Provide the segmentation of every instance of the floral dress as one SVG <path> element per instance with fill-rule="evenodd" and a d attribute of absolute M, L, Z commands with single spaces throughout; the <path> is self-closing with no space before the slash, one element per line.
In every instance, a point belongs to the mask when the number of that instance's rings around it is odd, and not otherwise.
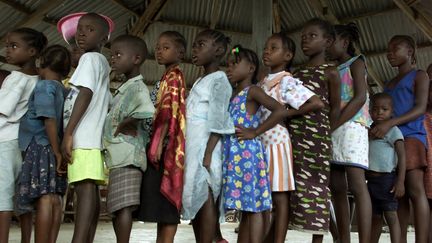
<path fill-rule="evenodd" d="M 259 138 L 248 140 L 239 141 L 235 134 L 224 136 L 223 143 L 223 187 L 222 191 L 224 204 L 224 209 L 233 209 L 250 212 L 262 212 L 270 209 L 272 204 L 267 162 L 265 160 L 264 148 Z M 259 116 L 247 113 L 246 108 L 246 103 L 249 87 L 247 87 L 231 100 L 229 110 L 231 116 L 234 121 L 234 125 L 249 128 L 257 128 L 260 122 Z"/>

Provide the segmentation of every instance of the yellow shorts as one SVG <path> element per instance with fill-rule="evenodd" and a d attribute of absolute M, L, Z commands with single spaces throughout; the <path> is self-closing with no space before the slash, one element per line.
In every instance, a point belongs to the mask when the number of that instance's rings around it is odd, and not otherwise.
<path fill-rule="evenodd" d="M 102 152 L 98 149 L 76 149 L 72 151 L 72 164 L 68 164 L 68 182 L 71 183 L 77 182 L 85 180 L 94 180 L 98 184 L 105 184 L 105 178 L 103 158 Z"/>

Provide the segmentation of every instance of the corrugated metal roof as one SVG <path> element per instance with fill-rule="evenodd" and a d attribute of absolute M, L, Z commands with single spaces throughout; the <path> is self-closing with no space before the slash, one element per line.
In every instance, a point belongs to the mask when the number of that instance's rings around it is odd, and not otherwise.
<path fill-rule="evenodd" d="M 328 0 L 330 9 L 338 19 L 342 20 L 356 16 L 384 11 L 384 14 L 359 19 L 355 21 L 358 25 L 361 32 L 360 48 L 365 54 L 374 53 L 368 60 L 368 65 L 374 69 L 383 81 L 394 76 L 394 70 L 388 66 L 385 54 L 388 40 L 395 34 L 406 34 L 414 37 L 422 45 L 430 43 L 426 36 L 399 10 L 389 11 L 396 8 L 392 0 Z M 175 30 L 183 34 L 188 42 L 186 60 L 191 60 L 191 45 L 198 32 L 210 25 L 212 9 L 215 0 L 169 0 L 159 15 L 159 19 L 149 26 L 143 38 L 147 43 L 151 56 L 153 56 L 155 43 L 160 33 L 167 30 Z M 134 12 L 140 14 L 144 12 L 145 8 L 150 0 L 66 0 L 47 13 L 47 18 L 55 21 L 70 13 L 81 11 L 88 11 L 101 13 L 111 17 L 115 22 L 116 28 L 111 38 L 125 33 L 136 19 L 132 13 L 119 5 L 119 3 Z M 232 44 L 241 44 L 246 47 L 251 47 L 252 41 L 252 21 L 255 16 L 252 15 L 250 0 L 218 0 L 221 5 L 221 12 L 216 25 L 216 29 L 223 30 L 225 34 L 232 38 Z M 313 8 L 305 0 L 280 0 L 280 8 L 281 24 L 283 29 L 294 33 L 290 34 L 298 46 L 294 64 L 303 64 L 306 60 L 299 47 L 300 41 L 300 30 L 306 21 L 317 15 Z M 0 2 L 0 37 L 4 35 L 27 17 L 24 13 L 15 10 L 7 4 Z M 143 65 L 142 70 L 148 83 L 154 83 L 162 75 L 164 68 L 158 65 L 155 60 L 147 60 Z M 34 23 L 32 27 L 43 32 L 47 35 L 50 44 L 65 44 L 53 24 L 44 22 Z M 199 67 L 186 63 L 182 65 L 189 87 L 202 72 Z M 432 47 L 419 49 L 418 56 L 419 67 L 424 68 L 431 62 Z M 47 0 L 11 0 L 30 11 L 36 11 L 38 7 L 49 1 Z M 426 12 L 432 15 L 432 10 L 428 8 L 428 3 L 421 3 Z"/>

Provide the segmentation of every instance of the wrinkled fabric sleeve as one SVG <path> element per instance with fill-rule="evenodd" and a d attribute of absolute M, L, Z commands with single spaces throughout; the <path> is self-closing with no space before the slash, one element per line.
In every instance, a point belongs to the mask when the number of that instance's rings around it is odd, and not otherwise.
<path fill-rule="evenodd" d="M 0 113 L 8 117 L 11 116 L 20 100 L 20 98 L 26 88 L 26 84 L 28 80 L 20 78 L 20 75 L 10 74 L 12 75 L 7 76 L 2 85 L 0 92 L 0 97 L 2 105 L 0 105 Z"/>
<path fill-rule="evenodd" d="M 398 127 L 392 127 L 392 128 L 388 133 L 386 136 L 388 141 L 391 145 L 393 148 L 395 144 L 398 140 L 404 140 L 404 137 L 402 133 Z"/>
<path fill-rule="evenodd" d="M 132 117 L 138 119 L 144 119 L 153 117 L 153 116 L 155 109 L 151 100 L 150 97 L 148 88 L 143 84 L 141 85 L 133 86 L 131 87 L 132 93 L 131 92 L 132 97 L 128 106 L 129 106 L 130 112 L 129 110 L 130 117 Z"/>
<path fill-rule="evenodd" d="M 100 57 L 93 53 L 87 53 L 80 57 L 78 66 L 74 72 L 69 82 L 71 84 L 77 87 L 84 87 L 90 89 L 94 93 L 97 87 L 97 83 L 95 83 L 99 80 L 99 75 L 103 72 Z"/>
<path fill-rule="evenodd" d="M 42 80 L 38 82 L 34 91 L 34 103 L 35 107 L 36 115 L 39 118 L 56 118 L 56 115 L 54 107 L 55 107 L 55 96 L 56 90 L 55 86 L 52 85 L 47 82 Z"/>
<path fill-rule="evenodd" d="M 298 110 L 301 106 L 315 94 L 311 91 L 305 87 L 304 87 L 302 83 L 299 79 L 287 76 L 286 76 L 281 80 L 280 87 L 281 97 L 283 102 Z"/>
<path fill-rule="evenodd" d="M 221 77 L 213 81 L 213 86 L 211 87 L 211 91 L 209 100 L 208 123 L 209 130 L 211 133 L 224 134 L 234 134 L 234 124 L 231 118 L 228 110 L 231 96 L 232 94 L 232 88 L 228 81 L 225 77 Z"/>

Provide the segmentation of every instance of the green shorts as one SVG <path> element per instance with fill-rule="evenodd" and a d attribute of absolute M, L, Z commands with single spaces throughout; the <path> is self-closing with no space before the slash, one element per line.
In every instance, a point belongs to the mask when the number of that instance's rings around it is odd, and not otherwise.
<path fill-rule="evenodd" d="M 98 149 L 76 149 L 72 151 L 72 164 L 68 164 L 68 182 L 71 183 L 77 182 L 85 180 L 94 180 L 98 184 L 105 184 L 105 175 L 104 170 L 103 157 L 102 152 Z"/>

